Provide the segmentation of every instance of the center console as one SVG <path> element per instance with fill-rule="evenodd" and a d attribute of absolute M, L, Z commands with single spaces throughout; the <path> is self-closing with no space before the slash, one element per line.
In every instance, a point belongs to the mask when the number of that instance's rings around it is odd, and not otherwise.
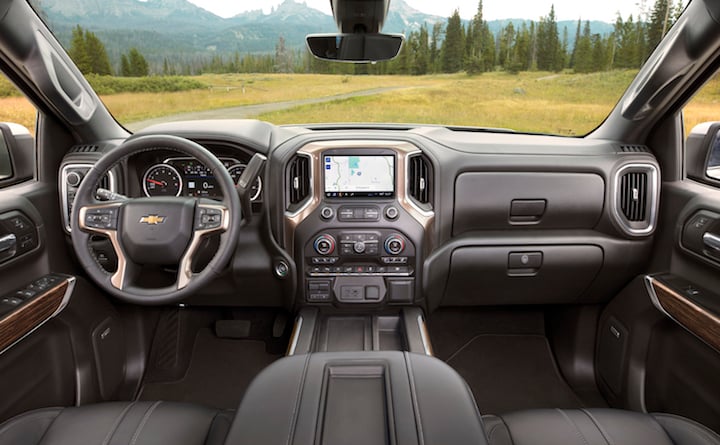
<path fill-rule="evenodd" d="M 431 169 L 419 148 L 408 143 L 388 141 L 324 141 L 310 143 L 299 149 L 289 165 L 287 177 L 289 204 L 285 216 L 285 242 L 292 247 L 299 273 L 299 287 L 303 305 L 365 306 L 410 305 L 421 299 L 419 288 L 423 252 L 426 234 L 434 218 L 429 198 L 424 203 L 417 200 L 410 189 L 423 191 L 423 197 L 430 197 Z M 413 167 L 416 159 L 423 159 L 426 167 L 421 177 Z M 298 200 L 296 192 L 305 188 L 308 192 Z"/>

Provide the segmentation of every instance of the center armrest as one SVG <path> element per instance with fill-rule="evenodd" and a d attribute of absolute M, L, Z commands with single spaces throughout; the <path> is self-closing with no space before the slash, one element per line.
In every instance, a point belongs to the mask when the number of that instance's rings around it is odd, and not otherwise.
<path fill-rule="evenodd" d="M 456 372 L 440 360 L 424 355 L 395 351 L 382 352 L 319 353 L 286 357 L 269 366 L 251 384 L 238 410 L 226 444 L 346 444 L 421 444 L 441 443 L 445 445 L 460 444 L 486 444 L 482 421 L 467 384 Z"/>

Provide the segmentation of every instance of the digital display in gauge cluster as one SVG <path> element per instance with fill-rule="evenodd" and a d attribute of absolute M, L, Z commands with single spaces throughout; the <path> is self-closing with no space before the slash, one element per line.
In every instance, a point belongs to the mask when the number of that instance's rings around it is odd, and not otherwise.
<path fill-rule="evenodd" d="M 221 192 L 217 180 L 210 169 L 195 158 L 170 158 L 159 164 L 154 165 L 146 170 L 143 177 L 143 189 L 146 196 L 179 196 L 213 198 L 221 198 Z M 247 165 L 233 158 L 222 158 L 220 159 L 236 184 Z M 251 200 L 255 201 L 259 198 L 262 187 L 262 182 L 259 176 L 253 185 Z"/>

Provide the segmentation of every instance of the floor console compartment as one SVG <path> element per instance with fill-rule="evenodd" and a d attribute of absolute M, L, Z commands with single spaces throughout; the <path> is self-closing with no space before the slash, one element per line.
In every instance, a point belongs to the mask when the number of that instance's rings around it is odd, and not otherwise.
<path fill-rule="evenodd" d="M 467 385 L 457 373 L 440 360 L 424 355 L 395 351 L 375 352 L 314 353 L 283 358 L 266 368 L 250 386 L 238 410 L 226 443 L 239 444 L 343 444 L 347 445 L 384 444 L 486 444 L 482 421 Z"/>

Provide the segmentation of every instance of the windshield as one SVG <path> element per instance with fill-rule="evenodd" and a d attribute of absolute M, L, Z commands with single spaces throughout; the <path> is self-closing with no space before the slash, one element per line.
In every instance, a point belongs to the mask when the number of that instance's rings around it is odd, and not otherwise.
<path fill-rule="evenodd" d="M 582 136 L 597 127 L 609 113 L 648 56 L 682 11 L 684 3 L 678 0 L 579 2 L 574 0 L 522 1 L 494 0 L 443 2 L 424 0 L 393 0 L 382 32 L 405 34 L 406 40 L 397 59 L 369 64 L 332 63 L 316 59 L 305 49 L 305 34 L 337 31 L 328 0 L 228 2 L 224 0 L 116 0 L 100 2 L 92 0 L 30 0 L 117 120 L 133 132 L 155 123 L 192 119 L 227 118 L 255 118 L 278 124 L 353 122 L 417 123 L 509 129 L 524 132 Z"/>

